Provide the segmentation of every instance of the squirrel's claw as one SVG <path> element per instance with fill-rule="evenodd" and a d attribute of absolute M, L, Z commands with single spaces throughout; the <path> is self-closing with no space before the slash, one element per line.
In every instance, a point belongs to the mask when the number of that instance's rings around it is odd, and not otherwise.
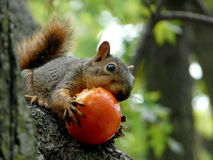
<path fill-rule="evenodd" d="M 27 95 L 24 96 L 26 101 L 29 102 L 30 102 L 33 96 Z"/>
<path fill-rule="evenodd" d="M 30 102 L 30 104 L 36 104 L 38 102 L 38 98 L 35 94 L 35 96 L 25 95 L 25 98 L 27 102 Z"/>
<path fill-rule="evenodd" d="M 87 117 L 80 111 L 75 107 L 73 106 L 71 106 L 72 110 L 74 111 L 79 115 L 85 118 Z"/>
<path fill-rule="evenodd" d="M 73 105 L 77 104 L 81 106 L 85 106 L 85 104 L 75 101 L 74 103 L 73 101 Z"/>
<path fill-rule="evenodd" d="M 125 134 L 124 135 L 123 130 L 127 130 L 129 128 L 126 126 L 120 125 L 120 127 L 116 133 L 112 138 L 113 141 L 115 138 L 119 138 L 124 136 Z M 124 116 L 121 117 L 121 122 L 126 122 L 126 117 Z"/>
<path fill-rule="evenodd" d="M 71 106 L 70 106 L 71 109 L 79 115 L 83 117 L 86 118 L 86 116 L 81 111 L 79 111 L 79 109 L 74 106 L 76 104 L 82 105 L 81 103 L 80 104 L 77 102 L 76 101 L 72 102 Z M 84 105 L 84 104 L 83 105 Z"/>
<path fill-rule="evenodd" d="M 127 121 L 126 116 L 123 115 L 121 118 L 121 122 L 126 122 Z"/>
<path fill-rule="evenodd" d="M 36 96 L 26 95 L 25 96 L 26 101 L 30 103 L 31 104 L 38 104 L 39 106 L 43 106 L 48 108 L 48 106 L 49 106 L 47 102 L 39 98 L 37 97 L 39 96 L 34 95 Z"/>
<path fill-rule="evenodd" d="M 120 128 L 119 129 L 123 130 L 127 130 L 129 128 L 126 126 L 120 125 Z"/>
<path fill-rule="evenodd" d="M 63 119 L 65 119 L 69 125 L 72 120 L 80 127 L 81 127 L 80 124 L 79 120 L 76 118 L 73 112 L 70 107 L 67 107 L 64 112 L 63 117 Z"/>
<path fill-rule="evenodd" d="M 87 117 L 80 111 L 79 110 L 75 105 L 77 104 L 81 106 L 85 106 L 83 103 L 77 102 L 75 98 L 74 97 L 71 101 L 71 106 L 70 106 L 73 111 L 74 111 L 79 115 L 85 118 Z"/>
<path fill-rule="evenodd" d="M 85 106 L 86 105 L 77 101 L 76 102 L 76 98 L 74 96 L 71 101 L 72 105 L 75 106 L 77 104 L 81 106 Z"/>
<path fill-rule="evenodd" d="M 80 127 L 81 127 L 79 120 L 76 118 L 71 110 L 72 109 L 68 109 L 68 114 L 71 119 Z"/>
<path fill-rule="evenodd" d="M 122 130 L 124 129 L 125 131 L 127 128 L 128 127 L 121 125 L 120 126 L 120 127 L 116 133 L 112 138 L 112 140 L 116 139 L 117 138 L 123 137 L 125 135 Z"/>
<path fill-rule="evenodd" d="M 74 112 L 75 112 L 79 115 L 85 118 L 87 117 L 77 108 L 74 106 L 77 104 L 81 106 L 84 106 L 84 104 L 80 103 L 75 100 L 75 98 L 73 98 L 70 103 L 71 103 L 68 108 L 67 106 L 66 108 L 63 115 L 63 119 L 67 119 L 66 120 L 69 124 L 72 119 L 80 128 L 81 126 L 79 120 L 75 117 Z"/>

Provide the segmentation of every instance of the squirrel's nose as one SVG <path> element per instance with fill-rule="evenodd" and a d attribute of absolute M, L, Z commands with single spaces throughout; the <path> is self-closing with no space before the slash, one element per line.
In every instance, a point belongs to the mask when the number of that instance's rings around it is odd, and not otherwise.
<path fill-rule="evenodd" d="M 118 92 L 119 93 L 115 95 L 115 96 L 118 101 L 122 101 L 127 99 L 129 96 L 131 91 L 129 91 L 129 90 L 125 92 L 122 90 Z"/>
<path fill-rule="evenodd" d="M 115 96 L 118 101 L 123 101 L 127 99 L 130 95 L 134 82 L 134 77 L 132 76 L 129 81 L 125 81 L 125 84 L 127 85 L 123 85 L 122 89 L 118 92 Z"/>

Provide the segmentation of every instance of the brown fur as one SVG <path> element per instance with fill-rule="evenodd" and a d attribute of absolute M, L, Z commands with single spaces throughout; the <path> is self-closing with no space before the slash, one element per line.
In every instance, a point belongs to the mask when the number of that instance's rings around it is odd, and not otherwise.
<path fill-rule="evenodd" d="M 78 120 L 74 117 L 74 112 L 82 116 L 84 115 L 74 106 L 78 103 L 75 99 L 76 94 L 87 88 L 88 89 L 95 87 L 102 87 L 108 90 L 116 97 L 118 101 L 122 101 L 128 98 L 131 92 L 134 82 L 134 78 L 130 71 L 131 67 L 126 66 L 116 57 L 110 55 L 110 44 L 106 41 L 101 44 L 95 57 L 82 59 L 69 56 L 61 56 L 67 51 L 70 46 L 70 37 L 71 39 L 70 25 L 67 20 L 51 20 L 41 31 L 36 33 L 30 38 L 26 40 L 26 39 L 19 45 L 18 50 L 20 66 L 22 70 L 22 76 L 26 85 L 27 95 L 25 96 L 28 101 L 32 103 L 37 103 L 42 106 L 49 107 L 63 119 L 67 121 L 72 120 L 79 124 Z M 115 69 L 111 70 L 107 69 L 109 65 L 114 65 Z"/>
<path fill-rule="evenodd" d="M 24 39 L 18 46 L 19 65 L 21 69 L 22 70 L 27 68 L 30 69 L 35 68 L 41 66 L 46 63 L 53 59 L 54 59 L 62 55 L 69 50 L 69 49 L 71 45 L 71 38 L 72 32 L 70 28 L 70 24 L 69 21 L 65 20 L 60 20 L 52 19 L 46 26 L 42 28 L 42 30 L 34 34 L 28 39 Z"/>

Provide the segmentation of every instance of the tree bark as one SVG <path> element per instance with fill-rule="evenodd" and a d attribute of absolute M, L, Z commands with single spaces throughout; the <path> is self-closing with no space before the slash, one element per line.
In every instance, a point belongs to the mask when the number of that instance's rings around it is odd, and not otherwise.
<path fill-rule="evenodd" d="M 28 113 L 24 107 L 24 100 L 22 92 L 22 88 L 20 76 L 18 71 L 16 55 L 16 43 L 22 39 L 24 35 L 28 35 L 34 31 L 37 27 L 28 9 L 26 8 L 24 0 L 0 0 L 0 61 L 0 126 L 0 159 L 9 159 L 11 160 L 17 158 L 26 159 L 30 159 L 34 153 L 34 142 L 32 136 L 32 127 L 27 123 L 25 118 Z"/>
<path fill-rule="evenodd" d="M 188 53 L 184 46 L 184 36 L 177 41 L 176 45 L 172 46 L 168 44 L 166 44 L 160 47 L 153 41 L 149 42 L 149 46 L 150 50 L 145 57 L 145 68 L 147 87 L 148 91 L 159 91 L 161 95 L 159 102 L 162 105 L 167 107 L 171 109 L 170 118 L 171 122 L 173 126 L 173 132 L 171 136 L 181 144 L 183 148 L 184 153 L 180 153 L 178 154 L 168 148 L 164 154 L 162 159 L 167 160 L 193 160 L 193 123 L 191 103 L 191 88 L 192 86 L 188 71 L 189 64 L 188 61 Z M 150 159 L 155 159 L 152 155 Z"/>
<path fill-rule="evenodd" d="M 193 53 L 195 53 L 197 59 L 201 66 L 203 73 L 202 81 L 203 80 L 204 81 L 206 89 L 204 92 L 205 94 L 205 91 L 208 95 L 211 103 L 211 112 L 213 115 L 213 73 L 213 53 L 212 49 L 213 35 L 213 31 L 212 27 L 208 25 L 200 24 L 194 25 L 190 23 L 188 27 L 188 31 L 190 32 L 191 45 L 191 49 Z M 201 145 L 207 150 L 208 150 L 211 155 L 213 155 L 212 151 L 213 145 L 213 140 L 211 139 L 207 139 L 202 135 L 198 133 L 200 137 L 197 139 L 202 141 Z M 199 8 L 195 8 L 200 12 L 204 12 L 205 14 L 212 15 L 212 13 L 203 5 Z M 206 8 L 202 10 L 201 11 L 202 8 Z"/>
<path fill-rule="evenodd" d="M 1 74 L 0 81 L 2 85 L 0 89 L 1 97 L 0 96 L 1 101 L 0 108 L 1 113 L 3 113 L 1 118 L 0 137 L 2 138 L 0 142 L 1 158 L 3 159 L 7 157 L 11 160 L 14 158 L 14 147 L 15 145 L 19 145 L 19 141 L 16 135 L 17 129 L 16 127 L 17 119 L 15 119 L 15 115 L 17 112 L 17 104 L 16 83 L 16 67 L 17 69 L 15 55 L 13 45 L 14 47 L 14 41 L 12 28 L 12 24 L 13 24 L 11 20 L 9 8 L 9 3 L 7 0 L 3 0 L 1 1 L 0 2 L 0 34 L 1 32 L 0 39 L 0 70 Z M 5 128 L 8 128 L 8 140 L 7 142 L 9 151 L 8 155 L 5 155 L 2 147 L 5 136 L 3 133 Z M 3 122 L 3 120 L 8 117 L 9 125 Z"/>
<path fill-rule="evenodd" d="M 205 82 L 207 87 L 207 91 L 211 101 L 212 104 L 213 100 L 213 83 L 212 85 L 213 79 L 213 56 L 212 47 L 213 35 L 213 31 L 212 27 L 203 25 L 195 25 L 197 26 L 191 25 L 190 30 L 191 28 L 192 33 L 190 34 L 193 36 L 192 39 L 193 49 L 194 53 L 196 53 L 199 62 L 202 68 L 203 74 L 203 79 Z M 196 39 L 199 39 L 199 41 L 196 41 Z M 213 105 L 212 106 L 213 108 Z"/>
<path fill-rule="evenodd" d="M 44 108 L 45 107 L 40 107 L 36 105 L 28 105 L 29 110 L 32 117 L 36 132 L 37 143 L 38 153 L 38 159 L 41 160 L 50 160 L 48 159 L 55 160 L 95 160 L 93 159 L 102 160 L 127 160 L 131 160 L 132 158 L 118 150 L 113 144 L 113 139 L 100 145 L 88 145 L 80 143 L 75 141 L 67 131 L 65 124 L 58 116 L 54 114 L 49 110 Z"/>

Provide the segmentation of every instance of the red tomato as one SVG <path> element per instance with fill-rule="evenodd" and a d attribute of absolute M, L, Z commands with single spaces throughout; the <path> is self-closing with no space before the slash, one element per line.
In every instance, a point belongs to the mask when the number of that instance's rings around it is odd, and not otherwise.
<path fill-rule="evenodd" d="M 67 126 L 69 132 L 72 136 L 72 137 L 78 141 L 88 144 L 100 144 L 107 141 L 108 140 L 116 133 L 120 126 L 121 118 L 121 113 L 120 106 L 116 99 L 112 94 L 112 93 L 104 89 L 99 87 L 100 88 L 95 88 L 88 90 L 84 90 L 80 93 L 77 95 L 77 99 L 76 100 L 81 103 L 85 104 L 85 106 L 77 106 L 77 108 L 87 117 L 85 118 L 80 116 L 76 114 L 75 113 L 76 118 L 80 121 L 81 128 L 75 123 L 73 121 L 68 125 Z"/>

